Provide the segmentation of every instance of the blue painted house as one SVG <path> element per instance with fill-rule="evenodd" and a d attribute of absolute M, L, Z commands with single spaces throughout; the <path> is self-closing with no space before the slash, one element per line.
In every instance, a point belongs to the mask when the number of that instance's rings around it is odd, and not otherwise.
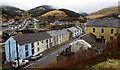
<path fill-rule="evenodd" d="M 39 41 L 51 38 L 51 37 L 48 33 L 44 32 L 40 32 L 40 33 L 27 34 L 21 35 L 17 35 L 13 37 L 13 36 L 8 39 L 5 43 L 5 48 L 6 62 L 10 62 L 11 60 L 11 62 L 15 60 L 16 58 L 17 60 L 17 56 L 16 47 L 18 47 L 18 53 L 19 57 L 18 55 L 19 59 L 25 59 L 31 56 L 35 53 L 35 47 L 34 43 Z"/>
<path fill-rule="evenodd" d="M 17 59 L 16 45 L 16 39 L 14 37 L 10 37 L 5 43 L 5 48 L 6 60 L 7 62 L 14 61 L 16 59 Z M 19 55 L 19 59 L 24 59 L 29 57 L 33 54 L 35 54 L 31 51 L 34 51 L 33 46 L 32 48 L 31 43 L 25 44 L 24 45 L 20 44 L 19 45 L 19 41 L 17 45 L 18 45 L 18 50 L 19 54 L 17 55 Z M 9 45 L 9 43 L 10 43 L 10 44 Z"/>

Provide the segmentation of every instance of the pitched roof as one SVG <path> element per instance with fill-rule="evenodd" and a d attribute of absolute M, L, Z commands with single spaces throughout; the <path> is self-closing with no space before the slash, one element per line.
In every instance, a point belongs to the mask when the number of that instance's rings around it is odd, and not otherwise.
<path fill-rule="evenodd" d="M 74 26 L 78 29 L 82 29 L 82 28 L 78 26 Z"/>
<path fill-rule="evenodd" d="M 68 29 L 68 31 L 74 32 L 78 30 L 76 27 L 71 27 L 66 29 Z"/>
<path fill-rule="evenodd" d="M 90 44 L 91 46 L 98 47 L 105 47 L 105 43 L 99 42 L 97 42 L 97 40 L 96 36 L 91 33 L 88 34 L 82 38 L 84 40 Z"/>
<path fill-rule="evenodd" d="M 48 33 L 44 32 L 39 32 L 41 33 L 34 33 L 30 34 L 18 35 L 13 38 L 17 41 L 18 41 L 18 44 L 21 45 L 22 45 L 35 42 L 43 40 L 50 38 L 52 38 Z"/>
<path fill-rule="evenodd" d="M 82 38 L 84 39 L 84 40 L 90 44 L 91 44 L 96 41 L 96 36 L 91 33 Z"/>
<path fill-rule="evenodd" d="M 65 34 L 69 33 L 68 32 L 64 30 L 56 30 L 52 31 L 48 31 L 46 32 L 52 36 L 59 36 Z"/>
<path fill-rule="evenodd" d="M 120 27 L 120 23 L 119 25 L 120 20 L 118 19 L 89 19 L 88 21 L 87 19 L 86 26 L 89 27 Z"/>

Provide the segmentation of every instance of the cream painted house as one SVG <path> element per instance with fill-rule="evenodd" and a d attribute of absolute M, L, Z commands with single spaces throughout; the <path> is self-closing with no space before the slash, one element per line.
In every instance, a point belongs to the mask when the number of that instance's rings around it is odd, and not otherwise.
<path fill-rule="evenodd" d="M 47 33 L 51 35 L 53 38 L 53 46 L 55 46 L 64 42 L 68 40 L 69 40 L 69 32 L 68 32 L 65 30 L 55 30 L 53 31 L 48 31 Z"/>
<path fill-rule="evenodd" d="M 120 24 L 119 23 L 120 19 L 90 19 L 92 20 L 87 20 L 86 25 L 86 34 L 92 33 L 93 34 L 98 38 L 101 39 L 105 39 L 109 41 L 111 39 L 116 38 L 116 34 L 120 34 Z"/>
<path fill-rule="evenodd" d="M 47 33 L 44 35 L 42 35 L 46 38 L 45 39 L 35 42 L 34 43 L 34 53 L 37 54 L 42 52 L 52 47 L 53 47 L 53 38 Z"/>

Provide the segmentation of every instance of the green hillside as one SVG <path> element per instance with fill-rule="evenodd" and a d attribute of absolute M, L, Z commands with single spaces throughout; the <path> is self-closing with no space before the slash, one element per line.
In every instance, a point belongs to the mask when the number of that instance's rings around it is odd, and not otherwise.
<path fill-rule="evenodd" d="M 102 9 L 96 12 L 91 13 L 91 15 L 105 15 L 114 14 L 112 13 L 116 14 L 120 14 L 120 6 L 118 7 L 111 7 Z"/>
<path fill-rule="evenodd" d="M 59 9 L 59 10 L 64 12 L 70 17 L 79 17 L 79 14 L 73 11 L 66 9 Z"/>
<path fill-rule="evenodd" d="M 8 17 L 9 18 L 13 18 L 17 16 L 21 16 L 24 11 L 25 10 L 22 10 L 18 8 L 11 6 L 2 6 L 0 7 L 2 10 L 2 14 L 4 18 L 5 15 L 6 19 Z"/>
<path fill-rule="evenodd" d="M 39 6 L 31 9 L 27 11 L 30 15 L 31 13 L 31 16 L 36 17 L 40 16 L 50 11 L 55 10 L 55 9 L 51 7 L 53 6 L 45 5 L 41 5 L 43 6 Z"/>

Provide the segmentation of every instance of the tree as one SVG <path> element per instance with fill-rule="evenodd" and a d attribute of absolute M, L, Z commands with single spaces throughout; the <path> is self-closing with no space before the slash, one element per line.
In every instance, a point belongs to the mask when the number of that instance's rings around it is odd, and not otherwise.
<path fill-rule="evenodd" d="M 73 11 L 66 9 L 60 9 L 58 10 L 63 11 L 70 17 L 79 17 L 79 14 Z"/>

